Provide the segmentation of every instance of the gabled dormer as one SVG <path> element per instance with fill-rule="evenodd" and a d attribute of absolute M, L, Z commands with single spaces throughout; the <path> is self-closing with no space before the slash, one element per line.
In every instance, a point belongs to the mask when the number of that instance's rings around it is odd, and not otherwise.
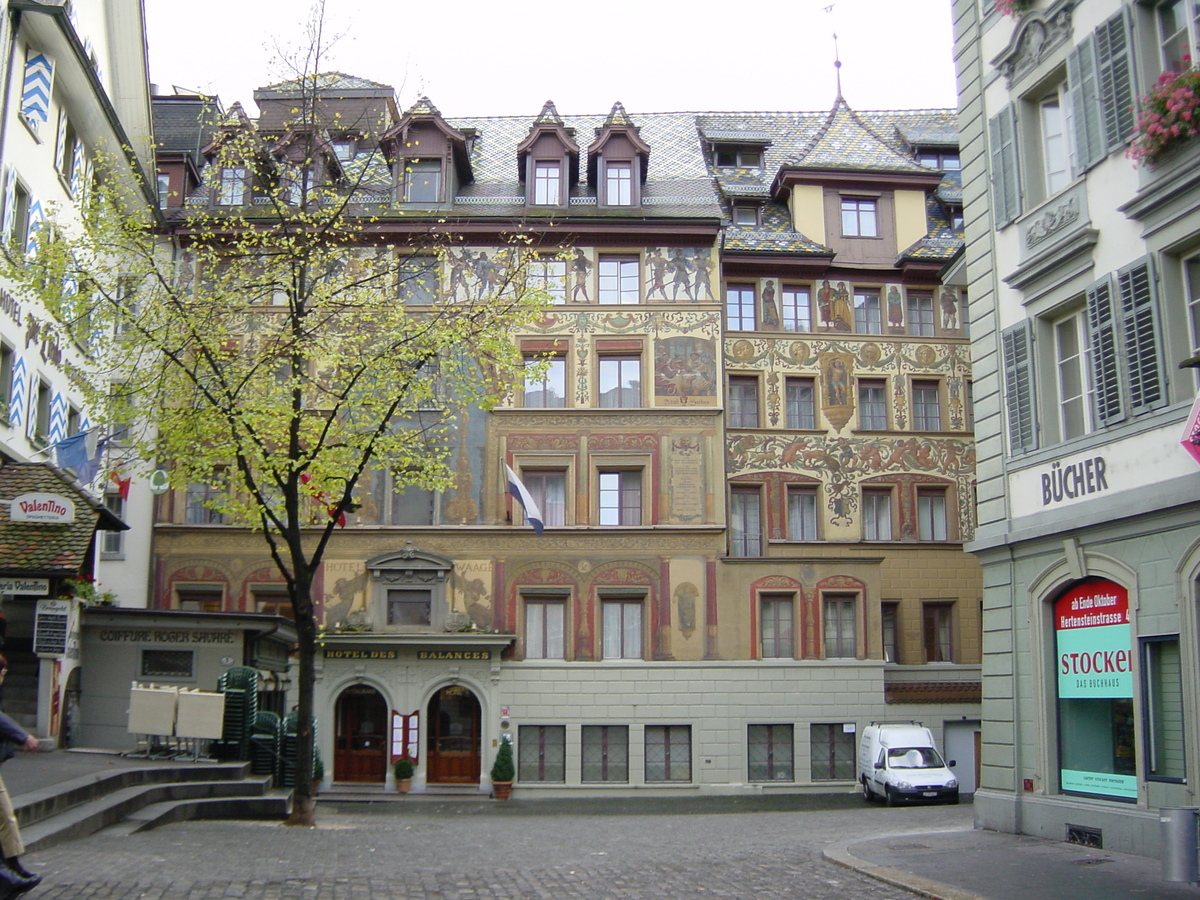
<path fill-rule="evenodd" d="M 323 130 L 293 126 L 278 139 L 270 149 L 285 197 L 290 204 L 297 205 L 315 189 L 325 186 L 338 184 L 343 174 L 342 164 L 328 134 Z"/>
<path fill-rule="evenodd" d="M 642 188 L 647 176 L 650 147 L 641 139 L 639 131 L 621 103 L 616 102 L 602 127 L 596 129 L 596 139 L 588 149 L 588 181 L 596 193 L 598 205 L 602 207 L 627 207 L 640 205 Z"/>
<path fill-rule="evenodd" d="M 928 234 L 929 224 L 926 213 L 926 197 L 941 182 L 941 174 L 918 163 L 895 142 L 882 136 L 840 96 L 808 145 L 781 165 L 770 190 L 777 202 L 788 204 L 795 230 L 835 250 L 839 261 L 875 266 L 894 266 L 899 252 Z"/>
<path fill-rule="evenodd" d="M 423 206 L 437 206 L 451 203 L 458 186 L 474 180 L 465 135 L 447 124 L 439 111 L 424 95 L 403 114 L 399 122 L 380 137 L 380 147 L 392 168 L 399 202 Z"/>
<path fill-rule="evenodd" d="M 259 154 L 257 130 L 240 103 L 235 102 L 217 128 L 211 141 L 202 148 L 201 153 L 206 162 L 205 180 L 210 192 L 209 201 L 216 206 L 239 206 L 251 204 L 252 190 Z"/>
<path fill-rule="evenodd" d="M 579 147 L 574 139 L 573 129 L 567 128 L 551 100 L 547 102 L 533 123 L 527 136 L 518 146 L 518 164 L 521 180 L 526 184 L 526 203 L 531 206 L 558 207 L 567 206 L 571 187 L 578 182 Z"/>

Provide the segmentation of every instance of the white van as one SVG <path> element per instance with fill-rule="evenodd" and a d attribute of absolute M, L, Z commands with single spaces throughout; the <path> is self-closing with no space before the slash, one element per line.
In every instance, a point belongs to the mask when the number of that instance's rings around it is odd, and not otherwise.
<path fill-rule="evenodd" d="M 945 801 L 952 804 L 959 803 L 959 784 L 936 749 L 931 732 L 928 728 L 915 724 L 871 724 L 862 731 L 858 755 L 858 776 L 864 799 L 870 801 L 881 794 L 889 807 L 901 801 Z"/>

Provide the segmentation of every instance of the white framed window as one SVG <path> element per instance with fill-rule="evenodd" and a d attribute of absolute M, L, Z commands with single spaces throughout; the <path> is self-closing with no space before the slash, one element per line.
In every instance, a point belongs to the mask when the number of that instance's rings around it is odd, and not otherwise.
<path fill-rule="evenodd" d="M 556 305 L 566 303 L 566 288 L 567 262 L 563 260 L 530 260 L 526 265 L 526 284 L 528 289 L 542 291 L 547 295 L 549 302 Z"/>
<path fill-rule="evenodd" d="M 879 237 L 878 220 L 878 201 L 870 198 L 856 198 L 842 197 L 841 202 L 841 213 L 842 235 L 846 237 Z"/>
<path fill-rule="evenodd" d="M 782 291 L 782 318 L 784 330 L 792 332 L 812 332 L 811 299 L 810 289 L 806 288 L 785 286 Z"/>
<path fill-rule="evenodd" d="M 756 428 L 759 424 L 759 380 L 757 376 L 729 376 L 728 418 L 730 428 Z"/>
<path fill-rule="evenodd" d="M 563 659 L 565 651 L 564 635 L 565 631 L 566 598 L 525 598 L 525 659 Z"/>
<path fill-rule="evenodd" d="M 915 336 L 935 336 L 935 321 L 934 302 L 932 293 L 926 292 L 908 291 L 907 296 L 907 314 L 908 334 Z"/>
<path fill-rule="evenodd" d="M 633 165 L 629 162 L 607 162 L 605 166 L 605 204 L 612 206 L 628 206 L 633 205 L 634 192 L 633 187 Z"/>
<path fill-rule="evenodd" d="M 892 541 L 892 490 L 888 488 L 864 488 L 862 494 L 863 539 L 869 541 Z"/>
<path fill-rule="evenodd" d="M 1071 155 L 1068 139 L 1065 98 L 1057 90 L 1037 101 L 1038 123 L 1042 162 L 1045 196 L 1052 196 L 1065 188 L 1071 182 Z"/>
<path fill-rule="evenodd" d="M 856 638 L 856 618 L 857 596 L 853 594 L 827 594 L 822 597 L 823 621 L 823 654 L 825 659 L 840 658 L 855 658 L 857 653 Z"/>
<path fill-rule="evenodd" d="M 615 598 L 603 600 L 601 605 L 602 617 L 601 629 L 602 633 L 602 659 L 643 659 L 643 612 L 644 598 L 638 598 Z"/>
<path fill-rule="evenodd" d="M 787 377 L 785 383 L 785 402 L 787 427 L 791 429 L 816 429 L 815 379 L 808 377 Z"/>
<path fill-rule="evenodd" d="M 918 488 L 917 496 L 918 538 L 924 541 L 946 541 L 948 537 L 947 498 L 945 489 L 939 488 Z"/>
<path fill-rule="evenodd" d="M 640 261 L 637 257 L 625 256 L 607 256 L 601 255 L 598 262 L 598 272 L 599 282 L 598 299 L 600 304 L 636 304 L 640 302 Z"/>
<path fill-rule="evenodd" d="M 547 527 L 566 525 L 566 490 L 567 472 L 562 469 L 521 469 L 521 479 L 532 496 L 542 515 L 543 524 Z"/>
<path fill-rule="evenodd" d="M 101 543 L 100 550 L 102 559 L 124 559 L 124 545 L 125 531 L 101 531 L 100 536 Z M 117 492 L 106 492 L 103 500 L 105 508 L 117 518 L 123 520 L 125 511 L 125 502 Z"/>
<path fill-rule="evenodd" d="M 792 486 L 787 489 L 788 536 L 791 541 L 818 541 L 818 527 L 817 508 L 818 490 L 816 486 Z"/>
<path fill-rule="evenodd" d="M 621 469 L 623 470 L 599 471 L 598 476 L 598 525 L 642 525 L 642 471 L 638 469 Z"/>
<path fill-rule="evenodd" d="M 604 408 L 637 408 L 643 406 L 641 371 L 641 357 L 636 355 L 613 355 L 605 354 L 598 357 L 599 407 Z"/>
<path fill-rule="evenodd" d="M 436 203 L 441 201 L 442 161 L 433 159 L 409 159 L 406 163 L 404 173 L 404 202 L 417 203 Z"/>
<path fill-rule="evenodd" d="M 756 326 L 756 293 L 753 285 L 729 285 L 726 289 L 726 310 L 727 328 L 732 331 L 754 331 Z"/>
<path fill-rule="evenodd" d="M 854 305 L 855 327 L 856 332 L 862 334 L 882 334 L 882 317 L 879 292 L 875 291 L 854 291 Z"/>
<path fill-rule="evenodd" d="M 899 663 L 899 602 L 884 602 L 881 606 L 882 642 L 885 663 Z"/>
<path fill-rule="evenodd" d="M 243 204 L 245 200 L 247 169 L 242 166 L 225 166 L 220 169 L 218 179 L 217 196 L 216 201 L 218 205 L 234 206 Z"/>
<path fill-rule="evenodd" d="M 1096 427 L 1095 414 L 1095 394 L 1092 382 L 1091 346 L 1084 314 L 1079 311 L 1053 323 L 1058 415 L 1061 439 L 1068 440 L 1094 431 Z"/>
<path fill-rule="evenodd" d="M 566 377 L 567 361 L 565 356 L 556 355 L 546 359 L 540 356 L 525 356 L 526 373 L 524 381 L 524 407 L 529 408 L 564 408 L 566 404 Z"/>
<path fill-rule="evenodd" d="M 439 287 L 438 282 L 439 262 L 436 256 L 406 256 L 401 258 L 398 268 L 399 297 L 406 302 L 420 304 L 432 304 L 437 298 Z"/>
<path fill-rule="evenodd" d="M 560 161 L 536 161 L 534 165 L 534 182 L 533 205 L 561 205 L 561 173 L 562 165 Z"/>
<path fill-rule="evenodd" d="M 794 654 L 793 641 L 794 597 L 790 594 L 773 594 L 760 595 L 760 652 L 762 658 L 792 658 Z"/>
<path fill-rule="evenodd" d="M 915 380 L 911 383 L 911 392 L 912 424 L 915 431 L 940 431 L 942 427 L 941 414 L 940 387 L 937 381 Z"/>
<path fill-rule="evenodd" d="M 1183 280 L 1189 328 L 1192 355 L 1200 355 L 1200 253 L 1183 259 Z M 1200 388 L 1200 368 L 1193 369 L 1197 387 Z"/>
<path fill-rule="evenodd" d="M 886 388 L 886 384 L 883 380 L 875 379 L 858 379 L 858 425 L 860 430 L 875 431 L 883 431 L 888 429 L 888 423 Z"/>
<path fill-rule="evenodd" d="M 1200 47 L 1200 3 L 1195 0 L 1165 0 L 1157 5 L 1155 10 L 1162 70 L 1180 73 L 1198 61 L 1197 51 Z"/>
<path fill-rule="evenodd" d="M 731 534 L 731 555 L 737 557 L 757 557 L 762 555 L 761 490 L 756 486 L 736 486 L 731 489 L 730 504 Z"/>

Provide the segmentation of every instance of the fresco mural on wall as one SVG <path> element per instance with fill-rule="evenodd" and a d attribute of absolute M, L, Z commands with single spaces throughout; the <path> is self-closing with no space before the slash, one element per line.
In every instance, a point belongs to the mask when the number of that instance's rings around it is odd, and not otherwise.
<path fill-rule="evenodd" d="M 891 333 L 903 333 L 905 324 L 905 306 L 899 285 L 892 284 L 886 287 L 886 317 Z"/>
<path fill-rule="evenodd" d="M 828 279 L 821 283 L 817 291 L 817 306 L 820 328 L 825 331 L 852 332 L 854 324 L 853 311 L 850 299 L 850 291 L 845 281 L 839 281 L 835 288 Z"/>
<path fill-rule="evenodd" d="M 824 352 L 819 355 L 819 365 L 821 373 L 821 406 L 825 419 L 838 430 L 842 429 L 853 416 L 856 408 L 852 379 L 854 368 L 853 356 L 849 353 Z"/>
<path fill-rule="evenodd" d="M 944 331 L 953 332 L 961 330 L 960 312 L 961 308 L 961 300 L 957 289 L 952 286 L 944 286 L 937 289 L 937 302 L 941 312 L 941 326 Z"/>
<path fill-rule="evenodd" d="M 708 339 L 693 337 L 670 337 L 657 342 L 655 350 L 655 398 L 658 405 L 715 405 L 717 392 L 717 364 L 716 341 Z"/>
<path fill-rule="evenodd" d="M 679 302 L 683 300 L 695 303 L 716 301 L 711 287 L 714 265 L 710 250 L 699 248 L 672 248 L 658 247 L 648 249 L 645 258 L 644 282 L 647 286 L 644 295 L 645 302 Z"/>

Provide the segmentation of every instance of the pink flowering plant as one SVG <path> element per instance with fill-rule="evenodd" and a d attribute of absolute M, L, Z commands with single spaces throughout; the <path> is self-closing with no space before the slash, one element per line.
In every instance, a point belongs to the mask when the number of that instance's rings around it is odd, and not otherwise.
<path fill-rule="evenodd" d="M 1134 134 L 1134 140 L 1127 151 L 1127 156 L 1135 161 L 1153 166 L 1170 150 L 1200 133 L 1200 70 L 1191 65 L 1180 73 L 1169 71 L 1163 73 L 1149 93 L 1142 97 L 1140 103 L 1141 108 Z M 1190 64 L 1190 57 L 1184 57 L 1184 61 Z"/>
<path fill-rule="evenodd" d="M 1019 14 L 1025 12 L 1032 6 L 1033 0 L 995 0 L 995 8 L 1004 15 L 1015 17 Z"/>

